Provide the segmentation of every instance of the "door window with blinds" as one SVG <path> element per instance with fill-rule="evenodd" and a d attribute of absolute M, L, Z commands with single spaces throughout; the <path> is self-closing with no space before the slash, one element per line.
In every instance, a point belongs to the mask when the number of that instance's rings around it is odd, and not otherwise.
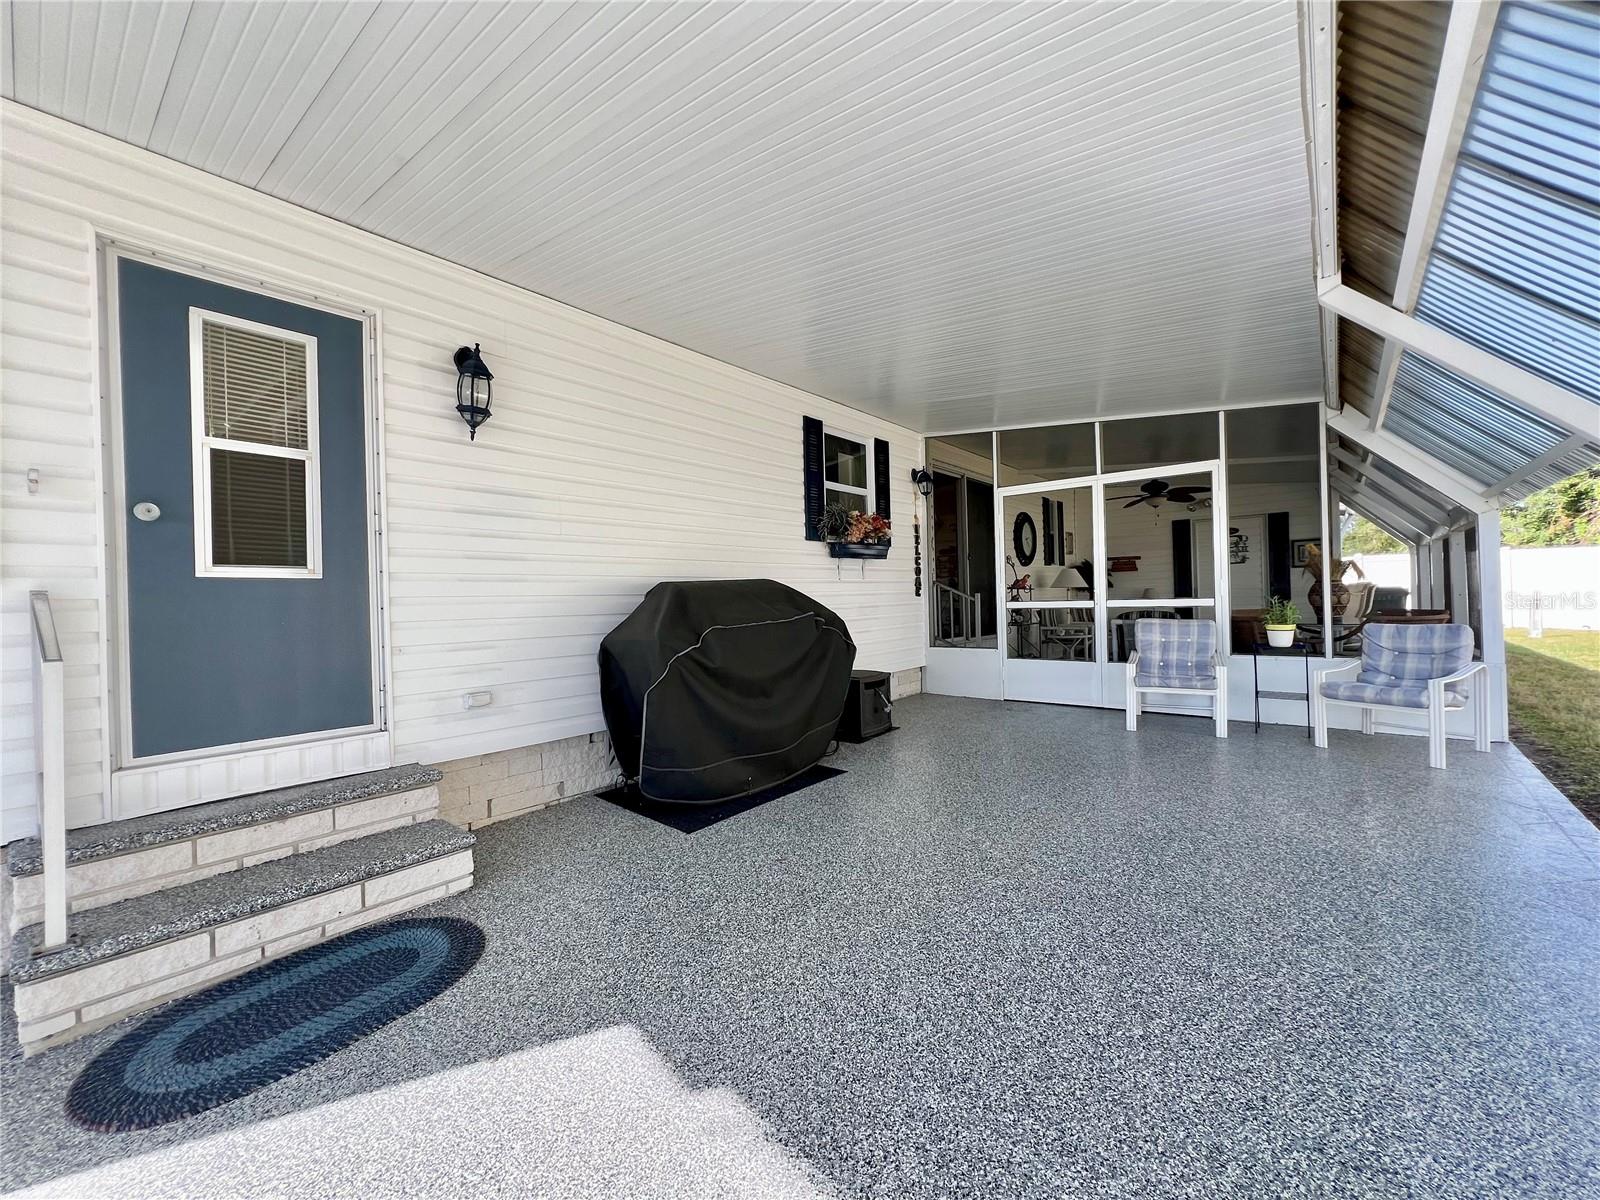
<path fill-rule="evenodd" d="M 191 383 L 194 435 L 196 576 L 316 578 L 321 574 L 317 433 L 317 349 L 315 337 L 194 308 L 190 309 Z"/>

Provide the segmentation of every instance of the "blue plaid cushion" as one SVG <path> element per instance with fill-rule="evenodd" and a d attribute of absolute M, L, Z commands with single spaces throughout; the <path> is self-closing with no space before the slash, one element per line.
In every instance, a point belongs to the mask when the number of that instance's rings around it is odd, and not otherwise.
<path fill-rule="evenodd" d="M 1356 681 L 1335 681 L 1322 684 L 1322 695 L 1328 699 L 1360 704 L 1379 704 L 1423 709 L 1429 704 L 1427 684 L 1412 684 L 1386 685 Z M 1453 705 L 1464 703 L 1465 694 L 1453 685 L 1446 688 L 1446 704 Z"/>
<path fill-rule="evenodd" d="M 1135 622 L 1135 643 L 1140 655 L 1135 674 L 1135 686 L 1207 690 L 1216 688 L 1217 680 L 1212 660 L 1217 648 L 1216 623 L 1205 620 L 1182 620 L 1145 618 Z"/>
<path fill-rule="evenodd" d="M 1471 664 L 1475 640 L 1469 625 L 1394 625 L 1373 622 L 1362 629 L 1362 664 L 1355 681 L 1339 681 L 1322 684 L 1322 695 L 1332 700 L 1425 708 L 1428 701 L 1427 680 L 1456 673 Z M 1447 704 L 1465 703 L 1466 691 L 1456 685 L 1446 688 Z"/>
<path fill-rule="evenodd" d="M 1474 640 L 1471 627 L 1463 625 L 1394 625 L 1374 623 L 1362 629 L 1362 665 L 1357 677 L 1360 682 L 1388 686 L 1399 684 L 1418 683 L 1455 673 L 1472 663 Z"/>

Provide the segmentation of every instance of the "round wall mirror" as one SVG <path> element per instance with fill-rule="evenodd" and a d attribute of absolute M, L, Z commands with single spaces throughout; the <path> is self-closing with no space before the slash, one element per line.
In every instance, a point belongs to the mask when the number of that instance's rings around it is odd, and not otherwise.
<path fill-rule="evenodd" d="M 1021 512 L 1016 518 L 1013 529 L 1013 541 L 1016 557 L 1021 566 L 1029 566 L 1034 560 L 1037 552 L 1038 542 L 1036 526 L 1030 514 Z"/>

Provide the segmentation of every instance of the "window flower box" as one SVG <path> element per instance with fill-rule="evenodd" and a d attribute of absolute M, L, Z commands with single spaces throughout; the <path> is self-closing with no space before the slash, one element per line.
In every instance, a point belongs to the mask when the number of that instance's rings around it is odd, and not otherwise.
<path fill-rule="evenodd" d="M 887 541 L 879 542 L 859 542 L 829 541 L 826 543 L 830 557 L 842 559 L 882 559 L 887 557 L 891 543 Z"/>
<path fill-rule="evenodd" d="M 832 558 L 881 559 L 886 557 L 891 543 L 889 520 L 879 514 L 847 509 L 843 505 L 831 503 L 825 507 L 819 527 Z"/>

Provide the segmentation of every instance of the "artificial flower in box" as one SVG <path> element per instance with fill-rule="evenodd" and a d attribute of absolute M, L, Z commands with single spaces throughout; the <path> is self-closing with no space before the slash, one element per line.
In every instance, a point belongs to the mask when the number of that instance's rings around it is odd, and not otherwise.
<path fill-rule="evenodd" d="M 839 504 L 830 504 L 824 510 L 818 527 L 825 541 L 852 544 L 870 544 L 887 543 L 890 539 L 890 521 L 878 514 L 849 509 Z"/>

